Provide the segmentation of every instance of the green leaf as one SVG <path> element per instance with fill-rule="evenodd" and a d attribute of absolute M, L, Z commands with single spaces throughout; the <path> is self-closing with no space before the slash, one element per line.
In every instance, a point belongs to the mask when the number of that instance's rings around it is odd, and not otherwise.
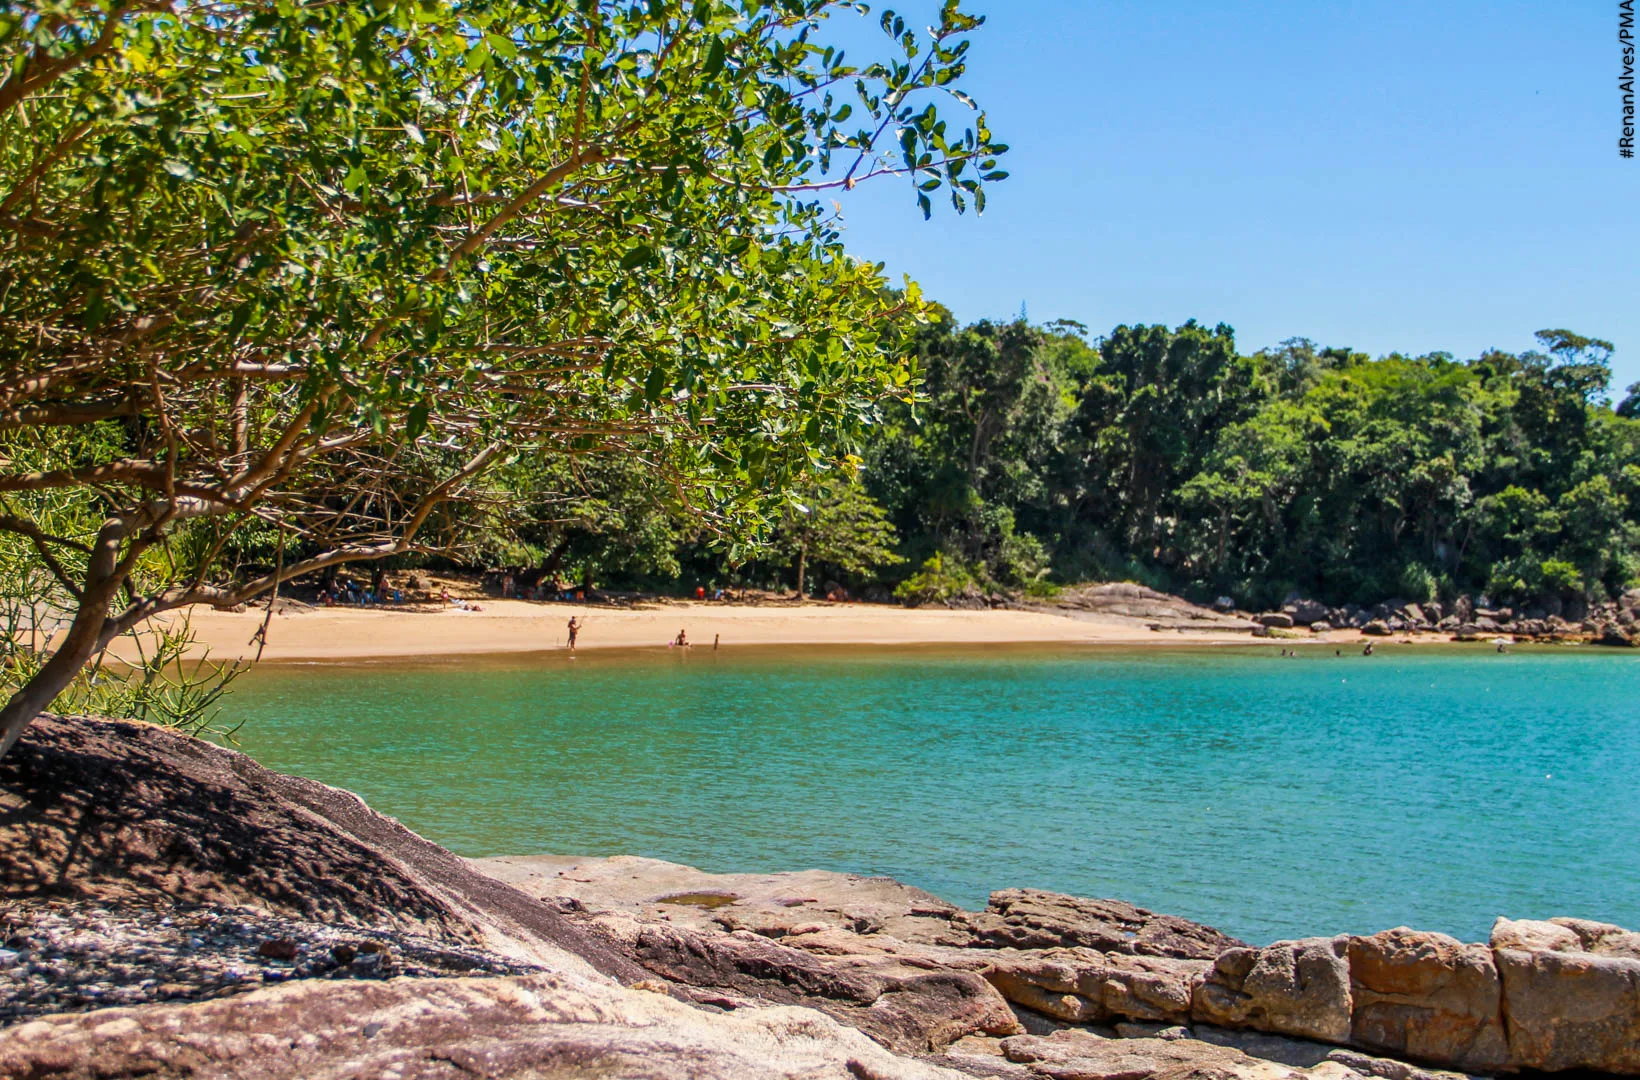
<path fill-rule="evenodd" d="M 647 245 L 640 244 L 628 250 L 622 257 L 620 261 L 620 267 L 624 270 L 630 271 L 654 262 L 656 258 L 656 253 L 654 249 Z"/>
<path fill-rule="evenodd" d="M 409 409 L 406 423 L 405 434 L 407 440 L 412 442 L 419 438 L 426 430 L 428 425 L 430 409 L 426 401 L 418 401 Z"/>
<path fill-rule="evenodd" d="M 709 78 L 717 75 L 723 70 L 726 60 L 726 48 L 722 38 L 715 38 L 710 46 L 703 70 L 703 74 Z"/>

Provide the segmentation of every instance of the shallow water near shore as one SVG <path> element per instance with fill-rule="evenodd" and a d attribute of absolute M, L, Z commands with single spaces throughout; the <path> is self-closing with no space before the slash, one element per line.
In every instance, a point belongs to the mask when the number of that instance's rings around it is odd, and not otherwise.
<path fill-rule="evenodd" d="M 1574 915 L 1640 926 L 1640 656 L 1596 650 L 1381 646 L 1376 657 L 1307 648 L 1294 660 L 1264 648 L 811 648 L 562 653 L 425 662 L 263 665 L 239 682 L 223 719 L 242 720 L 241 747 L 268 766 L 350 789 L 427 837 L 466 856 L 543 853 L 648 855 L 722 872 L 822 868 L 893 876 L 973 908 L 993 889 L 1021 885 L 1124 900 L 1209 923 L 1251 941 L 1412 925 L 1483 941 L 1493 918 Z"/>

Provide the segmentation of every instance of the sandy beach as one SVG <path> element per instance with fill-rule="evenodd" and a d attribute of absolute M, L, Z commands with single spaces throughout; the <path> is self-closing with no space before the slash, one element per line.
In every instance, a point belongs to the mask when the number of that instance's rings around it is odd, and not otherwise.
<path fill-rule="evenodd" d="M 583 621 L 577 649 L 664 647 L 683 629 L 692 645 L 709 649 L 717 639 L 723 648 L 754 645 L 863 644 L 867 645 L 1072 643 L 1178 645 L 1284 643 L 1221 631 L 1155 631 L 1139 619 L 1093 614 L 1062 615 L 1024 611 L 919 609 L 859 604 L 747 605 L 689 602 L 658 603 L 632 608 L 485 599 L 480 610 L 404 611 L 325 608 L 276 613 L 270 627 L 263 660 L 359 659 L 541 651 L 566 647 L 566 624 L 573 615 Z M 264 609 L 232 614 L 199 607 L 190 616 L 197 640 L 216 660 L 255 655 L 252 639 L 267 615 Z M 1285 640 L 1286 645 L 1357 639 L 1353 631 Z"/>

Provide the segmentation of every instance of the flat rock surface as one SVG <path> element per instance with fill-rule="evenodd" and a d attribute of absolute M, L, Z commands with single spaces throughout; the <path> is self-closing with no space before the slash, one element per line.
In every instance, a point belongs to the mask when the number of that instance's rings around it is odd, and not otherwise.
<path fill-rule="evenodd" d="M 950 921 L 961 909 L 925 891 L 885 878 L 814 870 L 765 874 L 713 874 L 683 865 L 643 857 L 577 858 L 534 856 L 472 860 L 469 865 L 532 896 L 545 899 L 568 897 L 595 911 L 621 911 L 697 929 L 747 930 L 769 937 L 784 937 L 801 928 L 845 930 L 857 934 L 886 933 L 903 942 L 934 945 L 949 933 Z"/>
<path fill-rule="evenodd" d="M 1031 889 L 1004 889 L 993 893 L 984 912 L 962 912 L 952 917 L 953 933 L 945 937 L 950 943 L 1025 949 L 1084 947 L 1100 951 L 1185 959 L 1213 959 L 1226 950 L 1246 944 L 1212 928 L 1178 917 L 1154 913 L 1119 900 L 1085 898 Z"/>
<path fill-rule="evenodd" d="M 347 1080 L 388 1076 L 402 1080 L 589 1080 L 593 1077 L 650 1080 L 957 1080 L 959 1073 L 889 1053 L 861 1034 L 809 1009 L 757 1009 L 726 1015 L 707 1013 L 664 997 L 560 973 L 476 979 L 400 979 L 375 983 L 297 982 L 233 998 L 190 1005 L 105 1010 L 90 1017 L 57 1016 L 11 1028 L 0 1045 L 0 1079 L 50 1077 L 54 1080 L 176 1080 L 205 1077 L 226 1080 Z"/>

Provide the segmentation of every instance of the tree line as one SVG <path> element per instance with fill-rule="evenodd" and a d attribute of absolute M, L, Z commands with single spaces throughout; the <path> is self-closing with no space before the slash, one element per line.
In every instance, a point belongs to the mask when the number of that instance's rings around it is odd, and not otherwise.
<path fill-rule="evenodd" d="M 1533 349 L 1460 360 L 1446 354 L 1372 356 L 1298 339 L 1244 355 L 1227 325 L 1121 325 L 1096 338 L 1076 323 L 981 322 L 964 327 L 940 309 L 909 338 L 920 394 L 888 410 L 857 444 L 855 464 L 793 499 L 764 548 L 728 557 L 683 516 L 668 518 L 632 472 L 603 475 L 565 522 L 534 531 L 540 544 L 562 543 L 610 583 L 666 589 L 669 582 L 740 582 L 790 588 L 812 591 L 832 579 L 864 594 L 927 601 L 976 592 L 1051 593 L 1067 583 L 1131 579 L 1205 601 L 1225 595 L 1248 607 L 1274 606 L 1294 591 L 1333 603 L 1450 598 L 1460 593 L 1489 594 L 1502 604 L 1614 595 L 1640 578 L 1640 396 L 1609 400 L 1611 343 L 1565 330 L 1542 330 Z"/>

